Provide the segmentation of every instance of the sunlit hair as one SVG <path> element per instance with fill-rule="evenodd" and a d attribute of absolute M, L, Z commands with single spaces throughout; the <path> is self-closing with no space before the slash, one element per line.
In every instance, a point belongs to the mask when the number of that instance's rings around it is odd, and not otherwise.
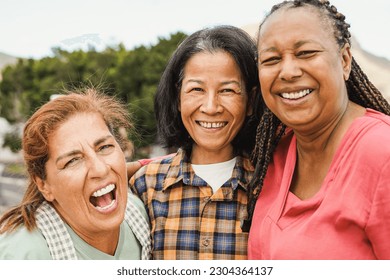
<path fill-rule="evenodd" d="M 35 213 L 37 209 L 45 199 L 38 189 L 38 188 L 33 178 L 38 177 L 45 181 L 46 175 L 45 165 L 49 158 L 49 145 L 48 140 L 51 134 L 56 131 L 59 127 L 71 117 L 81 113 L 96 113 L 101 115 L 107 126 L 118 142 L 123 147 L 127 140 L 120 135 L 119 130 L 121 128 L 132 129 L 129 113 L 125 106 L 114 98 L 103 94 L 92 88 L 83 89 L 83 90 L 68 92 L 50 101 L 39 108 L 28 120 L 25 125 L 23 133 L 22 144 L 23 154 L 28 175 L 28 186 L 21 203 L 4 214 L 0 220 L 0 233 L 10 231 L 23 224 L 30 230 L 36 227 L 35 218 Z"/>
<path fill-rule="evenodd" d="M 255 173 L 252 181 L 249 186 L 248 196 L 248 209 L 249 219 L 251 219 L 257 198 L 261 192 L 265 176 L 275 148 L 285 131 L 286 126 L 266 107 L 257 129 L 256 140 L 256 145 L 251 158 L 252 161 L 255 166 Z M 318 12 L 319 19 L 323 20 L 324 24 L 328 24 L 329 31 L 333 33 L 334 38 L 340 49 L 347 43 L 351 45 L 351 35 L 348 29 L 351 26 L 345 22 L 345 16 L 338 11 L 329 1 L 309 0 L 298 0 L 294 1 L 285 1 L 273 6 L 270 12 L 260 25 L 258 35 L 265 21 L 275 12 L 282 9 L 292 9 L 304 7 Z M 346 82 L 346 86 L 349 98 L 353 102 L 358 104 L 366 108 L 371 108 L 386 114 L 390 116 L 390 108 L 389 104 L 377 88 L 371 82 L 352 56 L 351 72 L 349 78 Z M 259 43 L 259 36 L 257 42 Z"/>
<path fill-rule="evenodd" d="M 257 49 L 254 41 L 244 30 L 231 26 L 216 26 L 218 27 L 208 28 L 195 32 L 184 40 L 175 51 L 170 59 L 160 80 L 155 97 L 155 113 L 157 124 L 158 136 L 163 146 L 170 148 L 175 148 L 180 147 L 188 151 L 192 148 L 193 141 L 185 127 L 182 121 L 179 109 L 180 99 L 180 92 L 184 75 L 184 68 L 189 59 L 198 53 L 204 52 L 211 53 L 222 51 L 232 56 L 239 70 L 245 87 L 243 90 L 248 97 L 248 100 L 253 108 L 253 114 L 246 118 L 243 126 L 235 138 L 232 143 L 236 153 L 245 153 L 250 154 L 253 148 L 255 139 L 256 129 L 261 111 L 261 96 L 259 93 L 259 88 L 257 62 Z"/>

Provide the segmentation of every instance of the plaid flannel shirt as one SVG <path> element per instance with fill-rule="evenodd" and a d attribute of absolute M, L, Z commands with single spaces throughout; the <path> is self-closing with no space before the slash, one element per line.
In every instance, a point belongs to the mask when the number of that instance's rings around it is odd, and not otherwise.
<path fill-rule="evenodd" d="M 238 157 L 231 178 L 216 192 L 202 179 L 195 174 L 188 159 L 183 150 L 179 149 L 178 153 L 172 157 L 158 160 L 150 163 L 138 171 L 130 180 L 130 189 L 142 199 L 146 206 L 150 218 L 152 239 L 152 259 L 188 259 L 192 260 L 201 259 L 205 260 L 216 259 L 247 259 L 247 243 L 248 233 L 242 232 L 240 225 L 243 220 L 247 218 L 247 196 L 246 187 L 253 175 L 253 168 L 248 159 Z"/>

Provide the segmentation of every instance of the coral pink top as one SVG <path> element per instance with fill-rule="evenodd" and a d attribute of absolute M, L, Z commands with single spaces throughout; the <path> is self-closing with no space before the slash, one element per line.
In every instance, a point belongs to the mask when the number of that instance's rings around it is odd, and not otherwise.
<path fill-rule="evenodd" d="M 269 167 L 263 189 L 257 202 L 249 235 L 248 254 L 249 259 L 384 259 L 390 259 L 390 117 L 367 108 L 366 116 L 356 119 L 346 133 L 332 161 L 329 171 L 320 189 L 312 198 L 301 200 L 289 191 L 296 161 L 296 139 L 291 133 L 283 139 L 274 155 L 274 161 Z"/>

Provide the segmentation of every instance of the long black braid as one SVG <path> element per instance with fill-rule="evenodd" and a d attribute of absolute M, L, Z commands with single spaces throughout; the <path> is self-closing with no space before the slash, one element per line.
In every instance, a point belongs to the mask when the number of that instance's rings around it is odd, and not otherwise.
<path fill-rule="evenodd" d="M 266 107 L 257 129 L 256 140 L 256 144 L 251 156 L 251 160 L 255 167 L 254 176 L 248 187 L 248 218 L 242 227 L 244 231 L 249 231 L 256 201 L 261 192 L 268 166 L 272 159 L 272 155 L 279 141 L 285 132 L 286 126 Z M 340 49 L 347 43 L 351 46 L 351 35 L 348 29 L 351 26 L 345 22 L 345 16 L 337 11 L 337 9 L 326 0 L 296 0 L 294 1 L 285 1 L 273 6 L 270 12 L 259 26 L 259 35 L 263 24 L 274 12 L 282 8 L 287 8 L 306 7 L 316 9 L 324 20 L 329 23 L 333 30 L 335 39 Z M 390 116 L 390 105 L 377 88 L 373 85 L 357 63 L 355 59 L 352 57 L 351 73 L 346 83 L 349 99 L 353 102 L 358 104 L 366 108 L 371 108 L 386 114 Z"/>

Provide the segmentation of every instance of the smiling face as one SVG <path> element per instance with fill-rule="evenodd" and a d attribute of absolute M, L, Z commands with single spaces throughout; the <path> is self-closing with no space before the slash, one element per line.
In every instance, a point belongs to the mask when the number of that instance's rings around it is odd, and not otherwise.
<path fill-rule="evenodd" d="M 60 125 L 49 137 L 49 158 L 45 166 L 47 175 L 44 181 L 38 179 L 38 186 L 47 200 L 52 202 L 56 210 L 80 237 L 92 245 L 98 240 L 100 235 L 108 234 L 116 242 L 114 236 L 119 234 L 119 226 L 123 220 L 127 199 L 127 181 L 125 159 L 122 150 L 110 132 L 101 116 L 96 113 L 81 113 L 73 116 Z"/>
<path fill-rule="evenodd" d="M 192 163 L 204 164 L 225 161 L 231 159 L 233 155 L 233 149 L 232 142 L 242 126 L 246 116 L 251 113 L 247 110 L 248 100 L 239 68 L 230 54 L 222 51 L 211 52 L 201 52 L 194 55 L 187 61 L 184 70 L 184 77 L 181 88 L 180 95 L 180 110 L 183 123 L 188 132 L 194 141 L 191 158 Z"/>
<path fill-rule="evenodd" d="M 349 75 L 351 66 L 351 56 L 348 44 L 340 50 L 336 42 L 330 25 L 320 17 L 318 12 L 312 8 L 303 7 L 299 8 L 284 8 L 275 12 L 266 20 L 261 29 L 258 43 L 259 53 L 259 77 L 263 96 L 267 105 L 271 110 L 283 123 L 295 129 L 302 129 L 306 130 L 319 129 L 344 111 L 348 103 L 348 99 L 345 82 Z"/>

